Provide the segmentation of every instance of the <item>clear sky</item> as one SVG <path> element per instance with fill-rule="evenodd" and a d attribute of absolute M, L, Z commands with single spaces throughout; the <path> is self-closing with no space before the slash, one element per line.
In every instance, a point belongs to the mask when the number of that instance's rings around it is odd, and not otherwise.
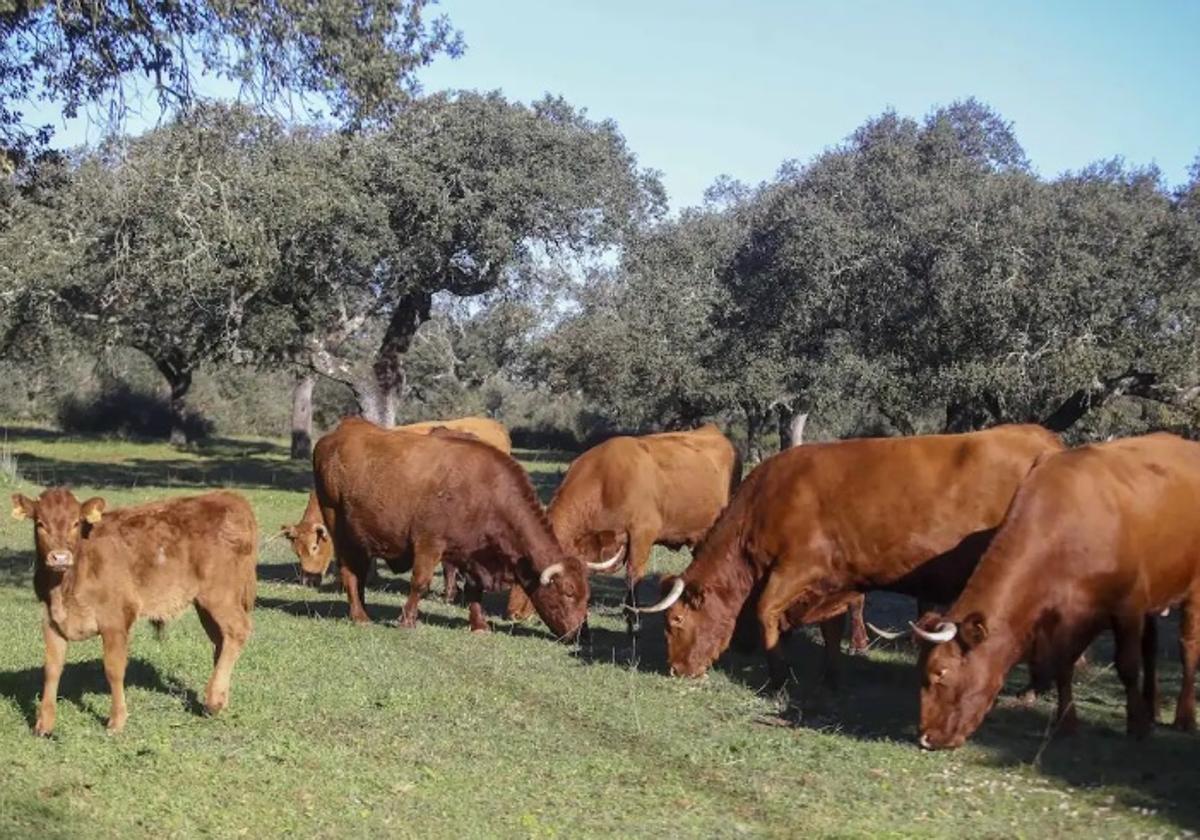
<path fill-rule="evenodd" d="M 674 208 L 695 204 L 715 177 L 723 173 L 751 183 L 771 177 L 784 159 L 808 159 L 888 107 L 919 118 L 936 105 L 975 95 L 1010 120 L 1036 169 L 1047 178 L 1117 154 L 1138 164 L 1157 163 L 1170 184 L 1182 183 L 1200 151 L 1200 0 L 989 2 L 926 0 L 794 2 L 763 0 L 443 0 L 439 7 L 464 31 L 468 49 L 460 60 L 439 59 L 421 75 L 427 90 L 454 87 L 503 90 L 510 97 L 528 101 L 550 91 L 599 117 L 615 118 L 643 165 L 661 170 Z M 62 145 L 94 139 L 98 131 L 77 125 L 59 134 Z"/>
<path fill-rule="evenodd" d="M 440 7 L 466 35 L 467 53 L 456 61 L 441 59 L 423 73 L 425 87 L 499 88 L 524 101 L 552 91 L 599 117 L 614 117 L 643 165 L 661 170 L 674 207 L 698 203 L 706 186 L 722 172 L 752 183 L 771 177 L 784 159 L 806 159 L 845 137 L 866 119 L 890 107 L 905 115 L 924 116 L 933 106 L 974 95 L 1010 120 L 1036 169 L 1046 177 L 1118 154 L 1135 163 L 1157 163 L 1170 184 L 1182 183 L 1200 150 L 1200 1 L 1092 2 L 930 2 L 790 2 L 775 0 L 442 0 Z"/>

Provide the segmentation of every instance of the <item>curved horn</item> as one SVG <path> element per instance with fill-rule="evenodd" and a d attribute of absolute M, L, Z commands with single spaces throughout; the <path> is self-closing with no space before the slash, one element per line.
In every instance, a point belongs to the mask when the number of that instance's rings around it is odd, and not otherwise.
<path fill-rule="evenodd" d="M 626 550 L 626 546 L 622 546 L 613 556 L 601 562 L 587 562 L 588 568 L 593 571 L 598 571 L 602 572 L 611 570 L 620 562 L 624 555 Z"/>
<path fill-rule="evenodd" d="M 665 597 L 659 602 L 651 606 L 638 608 L 626 605 L 626 609 L 634 612 L 643 613 L 655 613 L 665 611 L 675 603 L 681 596 L 685 588 L 685 584 L 682 578 L 676 578 L 671 589 Z"/>
<path fill-rule="evenodd" d="M 896 631 L 884 630 L 866 621 L 866 626 L 874 633 L 883 639 L 891 641 L 909 635 L 910 631 Z"/>
<path fill-rule="evenodd" d="M 542 586 L 547 585 L 559 574 L 565 570 L 565 564 L 562 562 L 556 562 L 543 570 L 540 576 L 540 582 Z"/>
<path fill-rule="evenodd" d="M 912 632 L 924 640 L 933 643 L 943 643 L 951 640 L 956 636 L 958 628 L 956 624 L 952 622 L 942 621 L 934 631 L 927 631 L 918 626 L 914 622 L 909 622 Z"/>

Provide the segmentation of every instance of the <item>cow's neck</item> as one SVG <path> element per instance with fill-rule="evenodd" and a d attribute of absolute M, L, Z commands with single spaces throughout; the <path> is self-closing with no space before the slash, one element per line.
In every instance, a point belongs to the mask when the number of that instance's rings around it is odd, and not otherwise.
<path fill-rule="evenodd" d="M 75 588 L 80 572 L 79 566 L 76 565 L 60 572 L 42 568 L 35 573 L 35 587 L 38 597 L 46 606 L 50 618 L 57 624 L 61 625 L 65 624 L 74 601 Z"/>

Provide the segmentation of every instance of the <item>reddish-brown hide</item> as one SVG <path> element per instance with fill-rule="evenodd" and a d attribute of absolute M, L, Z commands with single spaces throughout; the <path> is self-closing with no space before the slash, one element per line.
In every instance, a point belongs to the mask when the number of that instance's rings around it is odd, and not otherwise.
<path fill-rule="evenodd" d="M 837 621 L 825 628 L 828 678 L 833 678 L 841 629 L 841 613 L 864 591 L 881 588 L 947 604 L 960 592 L 1019 484 L 1039 455 L 1062 449 L 1056 436 L 1037 426 L 1006 426 L 983 432 L 903 438 L 866 439 L 804 445 L 780 453 L 763 462 L 745 479 L 728 507 L 697 550 L 693 562 L 679 578 L 664 580 L 669 665 L 675 674 L 700 676 L 728 646 L 743 605 L 752 602 L 775 683 L 781 683 L 787 673 L 777 645 L 787 624 Z"/>
<path fill-rule="evenodd" d="M 415 626 L 419 603 L 439 562 L 449 562 L 467 575 L 471 629 L 487 630 L 480 600 L 482 590 L 518 585 L 528 594 L 542 619 L 558 636 L 573 636 L 586 619 L 588 594 L 586 567 L 576 558 L 566 555 L 556 540 L 527 475 L 512 458 L 485 444 L 456 436 L 430 436 L 386 431 L 360 418 L 348 418 L 318 442 L 314 450 L 315 490 L 323 519 L 330 530 L 353 620 L 368 621 L 363 605 L 363 584 L 371 557 L 383 557 L 396 572 L 412 569 L 411 587 L 401 624 Z"/>
<path fill-rule="evenodd" d="M 58 488 L 44 491 L 36 501 L 19 494 L 13 495 L 13 517 L 34 521 L 36 555 L 35 592 L 44 605 L 45 676 L 35 733 L 48 735 L 55 725 L 57 692 L 68 642 L 101 635 L 105 670 L 113 696 L 108 728 L 115 733 L 124 727 L 127 716 L 123 687 L 130 629 L 138 617 L 160 623 L 174 618 L 192 603 L 214 646 L 214 671 L 206 689 L 205 706 L 213 714 L 228 704 L 231 672 L 251 632 L 256 583 L 257 525 L 249 503 L 237 493 L 221 492 L 164 501 L 106 512 L 104 499 L 92 498 L 81 504 L 69 490 Z"/>
<path fill-rule="evenodd" d="M 617 566 L 622 558 L 625 563 L 628 604 L 635 606 L 635 587 L 645 574 L 651 551 L 655 544 L 676 549 L 697 544 L 726 505 L 741 476 L 741 464 L 734 446 L 716 426 L 709 424 L 695 430 L 613 438 L 590 449 L 572 462 L 547 511 L 559 543 L 569 552 L 590 563 Z M 629 613 L 630 631 L 634 628 L 636 614 Z"/>
<path fill-rule="evenodd" d="M 307 585 L 318 586 L 325 575 L 333 558 L 332 542 L 322 519 L 314 494 L 310 493 L 308 503 L 300 521 L 292 525 L 284 525 L 281 531 L 291 544 L 300 566 L 301 581 Z M 482 417 L 466 417 L 456 419 L 425 421 L 392 428 L 394 431 L 443 436 L 464 435 L 481 441 L 508 455 L 511 451 L 511 439 L 505 427 L 497 421 Z M 453 601 L 457 593 L 457 574 L 453 566 L 443 564 L 446 601 Z M 519 589 L 514 591 L 514 597 L 519 597 L 522 604 L 529 605 Z"/>
<path fill-rule="evenodd" d="M 977 728 L 999 692 L 1008 671 L 1031 645 L 1040 667 L 1052 670 L 1059 694 L 1058 723 L 1068 732 L 1077 725 L 1070 689 L 1076 659 L 1097 634 L 1108 627 L 1114 631 L 1117 671 L 1127 691 L 1127 730 L 1138 736 L 1148 733 L 1155 717 L 1154 615 L 1171 606 L 1182 605 L 1180 637 L 1183 678 L 1175 719 L 1178 729 L 1195 729 L 1194 680 L 1200 642 L 1200 445 L 1165 433 L 1082 447 L 1041 459 L 1018 492 L 1000 528 L 965 589 L 945 616 L 927 616 L 919 627 L 932 644 L 922 653 L 921 744 L 927 748 L 959 747 Z M 1146 677 L 1139 693 L 1138 674 L 1144 665 Z"/>

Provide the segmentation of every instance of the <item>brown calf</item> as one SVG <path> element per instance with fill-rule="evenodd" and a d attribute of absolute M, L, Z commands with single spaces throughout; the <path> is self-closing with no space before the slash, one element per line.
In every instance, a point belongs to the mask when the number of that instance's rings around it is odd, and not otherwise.
<path fill-rule="evenodd" d="M 255 600 L 258 529 L 251 507 L 242 496 L 227 491 L 170 500 L 105 512 L 105 500 L 93 497 L 81 504 L 67 488 L 46 489 L 36 501 L 19 494 L 12 495 L 14 518 L 33 520 L 36 555 L 34 590 L 44 606 L 43 634 L 45 643 L 44 687 L 34 732 L 48 736 L 55 725 L 57 690 L 65 659 L 67 642 L 102 636 L 104 668 L 113 695 L 108 730 L 121 731 L 127 719 L 124 686 L 130 628 L 136 619 L 145 618 L 157 623 L 173 619 L 192 603 L 214 646 L 214 670 L 206 689 L 205 704 L 210 713 L 218 712 L 228 704 L 231 672 L 253 628 L 250 615 Z"/>
<path fill-rule="evenodd" d="M 1164 433 L 1083 447 L 1041 459 L 1021 487 L 996 536 L 962 593 L 944 617 L 926 616 L 916 630 L 930 644 L 922 654 L 920 745 L 929 749 L 958 747 L 978 728 L 1004 682 L 1005 675 L 1030 647 L 1040 667 L 1052 670 L 1058 690 L 1059 729 L 1069 732 L 1078 725 L 1071 692 L 1075 660 L 1095 636 L 1111 626 L 1116 643 L 1116 668 L 1127 694 L 1127 730 L 1138 737 L 1148 733 L 1155 717 L 1154 614 L 1182 604 L 1180 639 L 1183 676 L 1174 725 L 1187 731 L 1195 728 L 1195 674 L 1200 648 L 1200 445 Z M 1138 675 L 1143 666 L 1146 674 L 1139 693 Z"/>

